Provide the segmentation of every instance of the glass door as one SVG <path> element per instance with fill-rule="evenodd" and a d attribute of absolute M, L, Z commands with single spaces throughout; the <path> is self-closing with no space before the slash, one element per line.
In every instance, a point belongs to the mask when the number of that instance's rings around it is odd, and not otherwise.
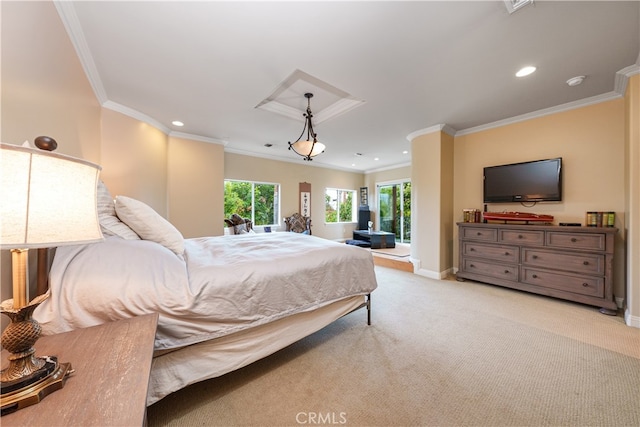
<path fill-rule="evenodd" d="M 398 242 L 403 243 L 410 243 L 411 229 L 411 181 L 399 181 L 401 182 L 383 184 L 377 186 L 378 201 L 380 224 L 380 231 L 384 231 L 394 233 Z"/>

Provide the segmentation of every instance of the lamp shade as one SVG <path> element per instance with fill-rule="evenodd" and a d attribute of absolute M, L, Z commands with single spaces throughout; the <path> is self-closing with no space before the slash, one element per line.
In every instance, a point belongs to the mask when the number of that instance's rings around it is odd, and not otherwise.
<path fill-rule="evenodd" d="M 0 249 L 24 249 L 59 246 L 73 244 L 97 242 L 103 239 L 100 229 L 97 211 L 97 186 L 100 166 L 83 160 L 42 150 L 5 144 L 0 144 Z"/>
<path fill-rule="evenodd" d="M 325 145 L 319 142 L 315 142 L 308 140 L 301 140 L 292 144 L 293 150 L 298 154 L 304 156 L 313 157 L 325 151 Z"/>

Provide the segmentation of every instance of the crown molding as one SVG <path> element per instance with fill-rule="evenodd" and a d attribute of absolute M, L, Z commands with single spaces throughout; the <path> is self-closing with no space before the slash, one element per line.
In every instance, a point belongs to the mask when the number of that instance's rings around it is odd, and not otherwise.
<path fill-rule="evenodd" d="M 362 173 L 367 174 L 382 172 L 384 171 L 397 169 L 403 167 L 409 167 L 413 166 L 411 162 L 404 162 L 406 163 L 402 163 L 383 167 L 374 169 L 370 169 L 366 170 Z"/>
<path fill-rule="evenodd" d="M 442 131 L 452 136 L 456 136 L 456 130 L 449 126 L 445 124 L 438 124 L 430 127 L 415 131 L 408 135 L 406 139 L 411 142 L 416 138 L 420 136 L 433 133 Z"/>
<path fill-rule="evenodd" d="M 628 81 L 632 76 L 640 73 L 640 65 L 635 64 L 621 70 L 616 73 L 614 84 L 614 91 L 618 93 L 622 96 L 625 94 Z M 640 62 L 640 56 L 639 59 Z"/>
<path fill-rule="evenodd" d="M 107 101 L 102 104 L 102 107 L 115 111 L 140 121 L 148 124 L 158 129 L 169 136 L 171 130 L 167 127 L 156 120 L 136 110 L 120 104 L 111 101 Z"/>
<path fill-rule="evenodd" d="M 227 146 L 229 142 L 222 140 L 214 138 L 206 137 L 198 135 L 190 134 L 182 132 L 170 131 L 168 135 L 170 137 L 180 138 L 185 139 L 202 142 L 210 143 L 220 145 Z"/>
<path fill-rule="evenodd" d="M 456 132 L 455 136 L 459 136 L 466 135 L 494 128 L 500 127 L 557 113 L 571 110 L 619 98 L 622 96 L 615 92 L 609 92 L 609 93 L 598 95 L 580 100 L 571 102 L 548 108 L 490 123 L 466 129 Z"/>
<path fill-rule="evenodd" d="M 108 100 L 107 95 L 101 80 L 94 60 L 87 43 L 76 13 L 73 1 L 54 0 L 53 2 L 72 43 L 96 97 L 99 103 L 104 105 Z"/>

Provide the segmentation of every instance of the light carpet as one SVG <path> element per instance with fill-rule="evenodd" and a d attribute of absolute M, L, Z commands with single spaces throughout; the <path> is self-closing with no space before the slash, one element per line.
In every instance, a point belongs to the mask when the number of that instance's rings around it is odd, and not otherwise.
<path fill-rule="evenodd" d="M 373 294 L 372 326 L 366 326 L 366 311 L 354 312 L 312 335 L 260 361 L 222 377 L 196 384 L 169 396 L 148 408 L 148 426 L 269 426 L 324 425 L 382 426 L 640 426 L 640 330 L 626 326 L 622 317 L 601 315 L 596 308 L 489 285 L 451 280 L 432 280 L 414 274 L 376 266 L 379 288 Z"/>

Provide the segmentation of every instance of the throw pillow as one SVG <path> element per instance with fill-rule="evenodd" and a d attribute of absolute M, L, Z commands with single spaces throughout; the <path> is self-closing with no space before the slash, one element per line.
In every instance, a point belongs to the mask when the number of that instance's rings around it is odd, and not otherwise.
<path fill-rule="evenodd" d="M 116 216 L 115 205 L 114 201 L 108 189 L 102 180 L 99 180 L 97 191 L 97 206 L 98 214 L 101 230 L 104 236 L 117 236 L 129 240 L 140 240 L 139 236 Z"/>
<path fill-rule="evenodd" d="M 168 221 L 157 213 L 153 208 L 142 202 L 125 196 L 116 196 L 115 207 L 118 217 L 140 236 L 143 240 L 149 240 L 161 244 L 180 256 L 184 255 L 184 238 L 180 232 Z"/>

